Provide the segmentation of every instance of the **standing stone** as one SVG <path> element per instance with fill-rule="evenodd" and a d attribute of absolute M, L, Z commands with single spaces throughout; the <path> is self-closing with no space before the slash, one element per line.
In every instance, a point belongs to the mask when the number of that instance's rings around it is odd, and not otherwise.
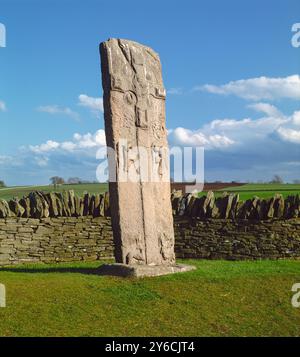
<path fill-rule="evenodd" d="M 25 210 L 20 203 L 17 198 L 13 198 L 15 199 L 9 201 L 9 206 L 11 211 L 18 217 L 22 217 L 25 211 Z"/>
<path fill-rule="evenodd" d="M 96 194 L 95 197 L 94 209 L 93 216 L 95 217 L 99 217 L 100 215 L 100 210 L 101 196 L 100 194 Z"/>
<path fill-rule="evenodd" d="M 24 209 L 24 215 L 23 213 L 22 217 L 27 218 L 31 217 L 30 216 L 30 199 L 28 197 L 24 197 L 22 198 L 21 198 L 19 202 L 20 204 Z"/>
<path fill-rule="evenodd" d="M 0 218 L 4 218 L 12 216 L 11 215 L 10 209 L 8 203 L 4 200 L 0 199 Z"/>
<path fill-rule="evenodd" d="M 131 41 L 118 39 L 111 39 L 100 44 L 104 106 L 106 139 L 108 147 L 114 150 L 113 154 L 109 158 L 109 178 L 110 205 L 115 246 L 115 257 L 117 262 L 130 265 L 169 266 L 175 264 L 173 220 L 170 196 L 170 186 L 167 135 L 165 123 L 165 90 L 163 85 L 160 60 L 158 55 L 150 48 Z"/>

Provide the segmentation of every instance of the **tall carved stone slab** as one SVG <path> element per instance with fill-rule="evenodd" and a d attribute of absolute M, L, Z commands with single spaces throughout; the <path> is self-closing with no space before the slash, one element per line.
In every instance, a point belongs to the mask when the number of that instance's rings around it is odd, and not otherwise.
<path fill-rule="evenodd" d="M 102 72 L 102 81 L 104 93 L 104 111 L 107 146 L 114 149 L 113 160 L 109 159 L 110 181 L 109 185 L 112 222 L 116 250 L 115 256 L 118 263 L 133 265 L 171 265 L 175 263 L 173 221 L 170 197 L 170 186 L 167 135 L 165 123 L 165 90 L 163 85 L 160 60 L 158 55 L 150 48 L 132 41 L 117 39 L 110 39 L 100 45 Z"/>

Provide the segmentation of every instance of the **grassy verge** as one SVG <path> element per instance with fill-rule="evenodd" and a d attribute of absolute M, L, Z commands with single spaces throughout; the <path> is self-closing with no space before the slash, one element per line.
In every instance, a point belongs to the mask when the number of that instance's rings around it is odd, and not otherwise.
<path fill-rule="evenodd" d="M 0 269 L 0 282 L 6 285 L 7 293 L 7 308 L 0 308 L 0 336 L 7 336 L 300 336 L 300 310 L 291 306 L 291 286 L 299 281 L 300 262 L 291 260 L 275 261 L 233 262 L 223 261 L 185 260 L 185 263 L 196 265 L 197 271 L 154 278 L 134 279 L 125 279 L 113 277 L 105 277 L 97 275 L 97 267 L 102 263 L 98 262 L 46 265 L 36 265 L 20 266 Z"/>

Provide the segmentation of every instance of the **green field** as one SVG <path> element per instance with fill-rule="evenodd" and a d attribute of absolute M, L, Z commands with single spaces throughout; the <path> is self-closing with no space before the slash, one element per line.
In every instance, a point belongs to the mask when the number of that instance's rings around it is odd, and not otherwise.
<path fill-rule="evenodd" d="M 100 262 L 57 264 L 53 265 L 32 265 L 4 268 L 0 269 L 0 282 L 6 285 L 7 295 L 7 308 L 0 308 L 0 336 L 300 336 L 300 309 L 291 306 L 292 286 L 299 282 L 300 261 L 293 260 L 240 262 L 193 260 L 184 260 L 185 263 L 196 265 L 197 271 L 154 278 L 128 279 L 96 275 Z"/>
<path fill-rule="evenodd" d="M 108 183 L 92 183 L 90 184 L 70 184 L 60 185 L 54 189 L 54 185 L 38 186 L 20 186 L 16 187 L 0 188 L 0 199 L 8 200 L 16 197 L 20 198 L 27 195 L 33 191 L 41 191 L 46 193 L 55 191 L 56 192 L 61 192 L 65 190 L 74 190 L 78 196 L 83 196 L 84 192 L 88 192 L 92 194 L 98 193 L 102 193 L 108 190 Z"/>
<path fill-rule="evenodd" d="M 108 184 L 104 183 L 100 183 L 96 184 L 93 183 L 89 184 L 79 184 L 61 185 L 55 189 L 53 185 L 41 186 L 22 186 L 16 187 L 0 188 L 0 199 L 5 199 L 7 200 L 16 197 L 20 198 L 28 194 L 32 191 L 38 191 L 49 192 L 53 191 L 60 192 L 64 190 L 73 190 L 80 196 L 82 196 L 84 192 L 88 192 L 92 194 L 98 193 L 102 193 L 108 190 Z M 277 193 L 281 193 L 285 197 L 292 195 L 300 194 L 300 184 L 247 184 L 242 186 L 226 188 L 215 192 L 216 198 L 222 195 L 224 191 L 239 193 L 241 200 L 249 199 L 255 196 L 262 198 L 268 198 L 272 197 Z M 207 192 L 201 192 L 198 196 L 203 196 Z"/>
<path fill-rule="evenodd" d="M 269 198 L 273 197 L 277 193 L 282 194 L 285 199 L 287 196 L 300 194 L 300 184 L 246 184 L 246 185 L 234 187 L 235 186 L 228 188 L 219 190 L 214 192 L 216 197 L 220 197 L 225 191 L 229 193 L 238 193 L 240 197 L 240 200 L 245 200 L 253 198 L 255 196 L 262 198 Z M 206 192 L 201 192 L 198 196 L 202 196 L 206 194 Z"/>

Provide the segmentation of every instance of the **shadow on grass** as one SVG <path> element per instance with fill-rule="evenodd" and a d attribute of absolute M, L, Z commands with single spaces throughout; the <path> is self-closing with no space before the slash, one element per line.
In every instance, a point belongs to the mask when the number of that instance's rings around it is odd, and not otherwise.
<path fill-rule="evenodd" d="M 78 273 L 88 275 L 99 275 L 103 276 L 108 274 L 104 274 L 101 270 L 101 265 L 98 267 L 93 268 L 77 267 L 56 267 L 34 268 L 27 268 L 23 267 L 13 268 L 8 268 L 4 267 L 0 268 L 0 272 L 21 273 L 28 273 L 32 274 L 39 273 L 47 273 L 45 274 L 52 273 Z"/>

